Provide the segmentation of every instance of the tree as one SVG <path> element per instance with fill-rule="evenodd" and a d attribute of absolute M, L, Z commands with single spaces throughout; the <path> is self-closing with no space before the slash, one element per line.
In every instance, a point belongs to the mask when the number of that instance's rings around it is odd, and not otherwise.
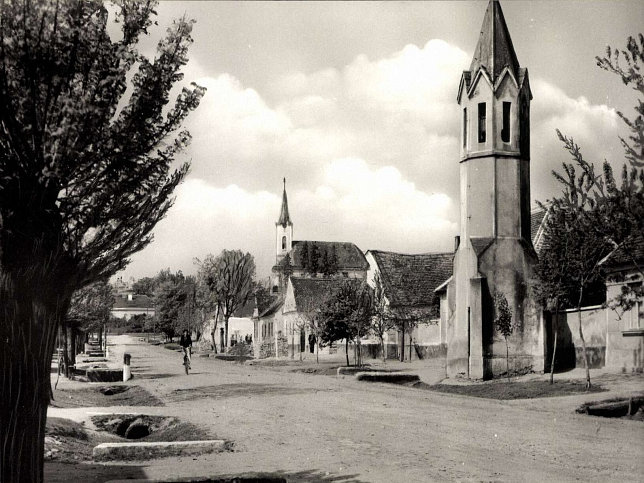
<path fill-rule="evenodd" d="M 569 289 L 567 285 L 568 261 L 572 256 L 569 252 L 569 248 L 566 238 L 557 236 L 566 230 L 565 219 L 565 214 L 561 212 L 551 213 L 541 203 L 540 207 L 548 213 L 545 219 L 544 238 L 556 245 L 547 245 L 540 255 L 535 270 L 537 276 L 534 284 L 535 298 L 542 307 L 553 315 L 553 347 L 550 370 L 550 383 L 553 385 L 559 327 L 559 315 L 560 311 L 570 305 L 569 294 Z"/>
<path fill-rule="evenodd" d="M 74 292 L 63 326 L 65 337 L 66 353 L 64 354 L 65 374 L 70 378 L 69 366 L 75 364 L 76 355 L 85 340 L 81 340 L 78 336 L 81 332 L 87 334 L 92 331 L 98 329 L 100 335 L 98 340 L 102 342 L 103 327 L 109 320 L 114 301 L 111 285 L 105 281 L 100 281 Z"/>
<path fill-rule="evenodd" d="M 153 21 L 155 2 L 115 1 L 122 37 L 112 41 L 108 33 L 108 11 L 99 0 L 43 2 L 11 0 L 0 3 L 0 206 L 0 306 L 4 307 L 0 324 L 0 370 L 3 374 L 0 432 L 3 436 L 0 460 L 0 478 L 4 481 L 43 481 L 44 430 L 49 393 L 49 374 L 56 329 L 62 323 L 75 290 L 108 278 L 126 265 L 129 257 L 150 243 L 152 229 L 172 205 L 172 191 L 187 173 L 188 165 L 170 170 L 175 156 L 190 140 L 186 130 L 173 135 L 200 100 L 205 90 L 195 85 L 183 89 L 170 109 L 166 109 L 171 88 L 182 79 L 181 67 L 186 64 L 192 22 L 185 19 L 177 20 L 158 44 L 155 59 L 149 59 L 138 53 L 136 45 Z"/>
<path fill-rule="evenodd" d="M 361 339 L 370 333 L 373 310 L 373 297 L 371 289 L 363 282 L 347 280 L 340 287 L 320 308 L 320 319 L 324 325 L 322 332 L 322 339 L 328 343 L 344 338 L 348 350 L 348 340 L 354 340 L 356 347 L 356 365 L 362 365 L 361 352 Z M 347 349 L 347 366 L 349 364 Z"/>
<path fill-rule="evenodd" d="M 181 322 L 185 323 L 185 309 L 188 299 L 188 285 L 185 277 L 180 270 L 174 274 L 167 269 L 161 271 L 156 278 L 154 295 L 155 305 L 155 312 L 159 330 L 164 333 L 167 340 L 172 341 L 176 334 L 182 327 Z"/>
<path fill-rule="evenodd" d="M 211 342 L 214 352 L 217 353 L 217 349 L 215 341 L 215 337 L 220 309 L 220 304 L 218 303 L 217 294 L 210 289 L 212 281 L 216 275 L 216 267 L 214 263 L 214 259 L 211 255 L 202 261 L 198 259 L 194 261 L 198 268 L 196 280 L 196 292 L 195 303 L 201 317 L 201 322 L 202 332 L 209 328 L 210 330 Z M 212 327 L 207 327 L 207 321 L 214 313 L 214 322 Z"/>
<path fill-rule="evenodd" d="M 506 346 L 506 373 L 509 381 L 510 380 L 509 361 L 509 348 L 508 339 L 513 332 L 512 313 L 508 303 L 507 299 L 503 293 L 495 290 L 493 295 L 494 309 L 494 326 L 497 332 L 503 336 Z"/>
<path fill-rule="evenodd" d="M 308 241 L 304 241 L 302 245 L 302 248 L 300 253 L 301 263 L 302 267 L 306 270 L 309 266 L 309 248 Z"/>
<path fill-rule="evenodd" d="M 599 281 L 603 280 L 602 262 L 613 250 L 612 246 L 596 229 L 597 218 L 596 203 L 592 193 L 597 181 L 592 165 L 584 161 L 579 148 L 572 139 L 567 138 L 557 131 L 560 138 L 574 159 L 577 166 L 581 168 L 581 172 L 577 174 L 574 163 L 563 163 L 564 174 L 553 172 L 554 177 L 563 185 L 563 193 L 549 201 L 550 207 L 549 216 L 553 216 L 558 221 L 559 229 L 545 233 L 544 244 L 549 251 L 555 252 L 559 246 L 566 249 L 555 256 L 561 257 L 565 253 L 567 270 L 563 284 L 567 291 L 569 299 L 577 311 L 579 336 L 582 343 L 584 364 L 586 371 L 586 387 L 590 388 L 591 384 L 588 358 L 582 325 L 581 309 L 585 294 Z"/>
<path fill-rule="evenodd" d="M 151 297 L 154 292 L 155 279 L 152 277 L 144 277 L 134 282 L 132 289 L 135 294 L 144 295 Z"/>
<path fill-rule="evenodd" d="M 228 325 L 229 319 L 237 310 L 245 305 L 253 294 L 255 271 L 255 264 L 253 256 L 249 253 L 244 253 L 239 250 L 223 250 L 216 259 L 211 255 L 206 256 L 208 263 L 212 265 L 212 273 L 208 276 L 207 284 L 220 307 L 224 321 L 225 337 L 225 347 L 228 343 Z"/>
<path fill-rule="evenodd" d="M 313 242 L 308 250 L 308 257 L 307 268 L 310 274 L 311 273 L 314 277 L 320 269 L 320 254 L 318 245 Z"/>
<path fill-rule="evenodd" d="M 394 317 L 389 308 L 389 304 L 385 295 L 385 290 L 383 281 L 380 273 L 376 270 L 374 277 L 373 302 L 373 317 L 372 330 L 375 335 L 379 338 L 382 352 L 383 362 L 386 362 L 386 348 L 384 342 L 384 336 L 387 332 L 395 327 Z"/>

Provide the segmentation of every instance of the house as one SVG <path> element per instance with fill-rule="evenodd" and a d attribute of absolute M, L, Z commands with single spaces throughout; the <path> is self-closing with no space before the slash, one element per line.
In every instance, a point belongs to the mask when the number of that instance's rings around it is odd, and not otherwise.
<path fill-rule="evenodd" d="M 440 307 L 440 297 L 434 290 L 452 275 L 453 253 L 404 254 L 375 250 L 370 250 L 365 254 L 370 266 L 367 279 L 370 286 L 375 287 L 376 272 L 380 276 L 387 305 L 395 313 L 411 314 L 419 325 L 408 335 L 411 341 L 409 348 L 413 347 L 412 356 L 422 357 L 446 355 L 446 321 L 441 320 Z M 385 345 L 388 357 L 396 357 L 402 341 L 394 330 L 385 335 Z M 372 340 L 371 348 L 373 357 L 382 357 L 379 341 Z"/>
<path fill-rule="evenodd" d="M 131 290 L 127 292 L 114 295 L 114 303 L 111 310 L 111 316 L 127 320 L 137 315 L 144 315 L 152 317 L 155 315 L 154 303 L 151 298 L 146 295 L 133 294 Z"/>

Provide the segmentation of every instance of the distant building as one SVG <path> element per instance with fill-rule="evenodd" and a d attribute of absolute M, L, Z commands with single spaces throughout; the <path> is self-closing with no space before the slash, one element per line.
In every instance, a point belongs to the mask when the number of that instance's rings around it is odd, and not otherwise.
<path fill-rule="evenodd" d="M 146 295 L 142 295 L 134 294 L 130 292 L 125 292 L 127 293 L 115 294 L 115 300 L 111 312 L 111 316 L 127 320 L 137 315 L 144 315 L 152 317 L 155 315 L 154 303 L 151 298 Z"/>

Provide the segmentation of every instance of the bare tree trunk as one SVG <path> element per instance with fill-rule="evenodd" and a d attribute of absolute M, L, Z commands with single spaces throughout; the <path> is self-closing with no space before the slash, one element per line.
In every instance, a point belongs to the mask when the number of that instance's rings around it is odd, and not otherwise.
<path fill-rule="evenodd" d="M 316 334 L 316 363 L 319 364 L 319 340 Z"/>
<path fill-rule="evenodd" d="M 70 362 L 71 364 L 70 355 L 70 349 L 69 345 L 70 335 L 70 329 L 67 325 L 63 328 L 64 350 L 64 356 L 65 376 L 69 379 L 71 375 L 70 370 Z"/>
<path fill-rule="evenodd" d="M 291 325 L 291 331 L 290 329 L 291 335 L 291 342 L 290 353 L 290 357 L 293 361 L 294 357 L 295 350 L 294 339 L 294 328 L 292 324 Z"/>
<path fill-rule="evenodd" d="M 582 342 L 583 356 L 584 364 L 586 375 L 586 389 L 590 389 L 591 385 L 589 368 L 589 364 L 586 345 L 582 329 L 581 303 L 583 292 L 583 288 L 580 292 L 578 303 L 576 308 L 578 317 L 579 335 Z"/>
<path fill-rule="evenodd" d="M 348 344 L 349 342 L 347 337 L 345 340 L 345 346 L 346 364 L 348 368 L 350 365 L 350 363 L 348 353 Z"/>
<path fill-rule="evenodd" d="M 412 335 L 410 332 L 409 337 L 409 360 L 411 363 L 412 359 L 412 349 L 413 343 L 412 339 Z"/>
<path fill-rule="evenodd" d="M 49 300 L 45 290 L 39 291 L 30 284 L 24 283 L 14 289 L 13 283 L 8 280 L 8 276 L 0 274 L 0 371 L 0 443 L 0 482 L 42 482 L 44 477 L 43 470 L 44 443 L 47 408 L 50 398 L 50 369 L 57 328 L 67 308 L 68 301 Z"/>
<path fill-rule="evenodd" d="M 404 350 L 405 346 L 404 341 L 405 327 L 405 323 L 403 320 L 402 325 L 402 327 L 400 339 L 401 343 L 400 344 L 400 362 L 404 362 Z"/>
<path fill-rule="evenodd" d="M 510 380 L 509 361 L 509 347 L 507 337 L 505 338 L 506 348 L 506 372 L 508 379 L 508 383 Z"/>
<path fill-rule="evenodd" d="M 225 334 L 224 347 L 226 348 L 228 347 L 229 331 L 229 318 L 228 314 L 224 314 L 224 324 Z"/>
<path fill-rule="evenodd" d="M 380 339 L 382 353 L 382 357 L 383 363 L 386 363 L 386 354 L 384 340 L 384 338 L 381 334 Z"/>
<path fill-rule="evenodd" d="M 554 337 L 553 350 L 551 362 L 550 375 L 550 384 L 554 384 L 554 376 L 555 360 L 557 347 L 558 333 L 558 313 L 559 313 L 558 309 L 555 312 L 555 321 L 553 325 Z"/>

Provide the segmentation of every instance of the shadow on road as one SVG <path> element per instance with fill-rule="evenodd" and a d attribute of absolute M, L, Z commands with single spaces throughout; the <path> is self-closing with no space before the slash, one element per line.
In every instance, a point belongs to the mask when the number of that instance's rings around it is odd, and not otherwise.
<path fill-rule="evenodd" d="M 305 470 L 297 472 L 289 472 L 283 471 L 271 472 L 232 474 L 207 477 L 192 477 L 163 480 L 169 482 L 189 482 L 212 483 L 282 483 L 305 482 L 329 482 L 360 483 L 366 481 L 357 479 L 358 474 L 340 475 L 332 475 L 326 472 L 322 472 L 318 470 Z"/>
<path fill-rule="evenodd" d="M 70 475 L 73 475 L 73 481 L 81 481 L 89 483 L 101 483 L 112 480 L 131 479 L 143 479 L 147 477 L 143 466 L 121 465 L 76 464 L 56 462 L 46 462 L 44 466 L 44 481 L 51 483 L 66 483 L 70 482 Z"/>

